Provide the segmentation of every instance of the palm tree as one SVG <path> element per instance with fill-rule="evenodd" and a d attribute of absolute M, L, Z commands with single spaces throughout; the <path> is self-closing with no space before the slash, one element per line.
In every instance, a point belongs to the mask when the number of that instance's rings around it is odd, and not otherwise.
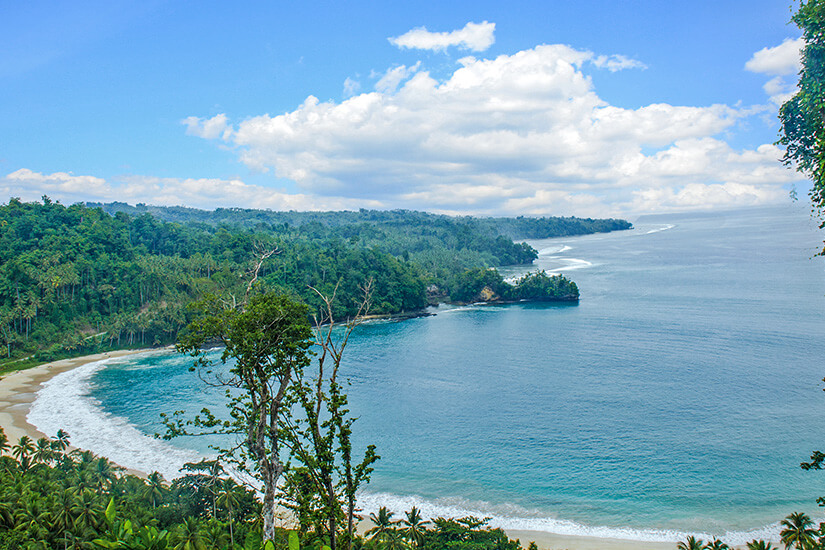
<path fill-rule="evenodd" d="M 31 457 L 34 463 L 43 463 L 45 464 L 50 462 L 54 456 L 52 445 L 48 438 L 43 437 L 38 439 L 36 443 Z"/>
<path fill-rule="evenodd" d="M 730 548 L 727 544 L 716 538 L 712 539 L 714 540 L 705 545 L 704 548 L 708 550 L 730 550 Z"/>
<path fill-rule="evenodd" d="M 692 535 L 687 537 L 686 541 L 680 541 L 677 545 L 677 550 L 704 550 L 706 547 L 701 539 L 697 539 Z"/>
<path fill-rule="evenodd" d="M 754 540 L 746 544 L 748 550 L 778 550 L 769 542 L 767 543 L 763 540 Z"/>
<path fill-rule="evenodd" d="M 53 447 L 56 451 L 63 452 L 68 448 L 69 444 L 69 434 L 65 431 L 60 428 L 57 432 L 56 437 L 52 441 Z"/>
<path fill-rule="evenodd" d="M 32 441 L 29 437 L 24 435 L 19 440 L 17 444 L 12 447 L 12 454 L 19 462 L 21 471 L 26 472 L 30 466 L 30 455 L 34 450 L 34 446 Z"/>
<path fill-rule="evenodd" d="M 117 477 L 116 473 L 123 469 L 104 457 L 98 457 L 93 463 L 93 475 L 96 480 L 98 487 L 100 491 L 111 486 L 112 483 Z"/>
<path fill-rule="evenodd" d="M 187 517 L 182 524 L 178 526 L 177 530 L 173 533 L 171 542 L 174 544 L 174 550 L 205 550 L 205 544 L 200 531 L 200 525 L 196 518 L 192 517 Z"/>
<path fill-rule="evenodd" d="M 400 522 L 407 527 L 403 531 L 403 532 L 407 539 L 413 543 L 416 547 L 420 547 L 423 542 L 424 536 L 424 531 L 426 531 L 426 526 L 431 523 L 428 521 L 422 521 L 420 511 L 414 505 L 411 510 L 405 513 L 406 518 Z"/>
<path fill-rule="evenodd" d="M 233 512 L 240 504 L 241 489 L 235 482 L 230 479 L 225 479 L 218 487 L 218 491 L 217 504 L 227 510 L 229 522 L 230 534 L 230 548 L 234 547 Z"/>
<path fill-rule="evenodd" d="M 164 482 L 164 479 L 159 472 L 155 471 L 150 474 L 147 478 L 143 496 L 147 498 L 151 498 L 152 501 L 153 511 L 156 507 L 157 503 L 164 495 L 167 489 Z"/>
<path fill-rule="evenodd" d="M 386 507 L 383 506 L 379 508 L 378 514 L 370 513 L 369 519 L 376 525 L 364 534 L 372 540 L 382 541 L 389 532 L 394 530 L 394 525 L 398 522 L 392 520 L 393 513 L 389 511 Z"/>
<path fill-rule="evenodd" d="M 72 506 L 71 511 L 75 518 L 75 525 L 81 533 L 91 529 L 96 529 L 100 524 L 104 511 L 103 507 L 97 500 L 91 490 L 85 489 L 79 496 Z"/>
<path fill-rule="evenodd" d="M 207 523 L 201 530 L 201 537 L 205 546 L 205 547 L 213 549 L 226 548 L 227 537 L 222 524 L 218 521 L 214 519 L 210 519 Z M 234 542 L 228 547 L 234 549 Z"/>
<path fill-rule="evenodd" d="M 12 453 L 15 458 L 22 462 L 24 460 L 28 459 L 29 455 L 34 451 L 34 445 L 32 441 L 28 436 L 24 435 L 19 440 L 17 444 L 12 447 Z"/>
<path fill-rule="evenodd" d="M 48 508 L 42 499 L 33 494 L 29 493 L 26 497 L 24 506 L 18 510 L 16 521 L 16 528 L 25 530 L 35 539 L 40 539 L 45 540 L 48 536 L 50 532 L 50 514 Z"/>
<path fill-rule="evenodd" d="M 2 427 L 0 427 L 0 455 L 1 455 L 9 449 L 8 439 Z"/>
<path fill-rule="evenodd" d="M 780 533 L 780 539 L 787 549 L 793 546 L 798 550 L 808 550 L 814 548 L 816 544 L 816 531 L 813 527 L 813 522 L 807 514 L 800 512 L 796 512 L 791 514 L 781 521 L 781 526 L 784 527 Z"/>
<path fill-rule="evenodd" d="M 71 491 L 64 488 L 59 494 L 55 496 L 52 502 L 52 527 L 63 534 L 64 549 L 68 547 L 68 543 L 70 539 L 70 534 L 69 532 L 73 525 L 74 519 L 72 515 L 72 508 L 75 503 L 75 498 Z"/>
<path fill-rule="evenodd" d="M 410 550 L 410 546 L 404 538 L 403 533 L 394 528 L 392 528 L 385 532 L 378 546 L 382 550 Z"/>

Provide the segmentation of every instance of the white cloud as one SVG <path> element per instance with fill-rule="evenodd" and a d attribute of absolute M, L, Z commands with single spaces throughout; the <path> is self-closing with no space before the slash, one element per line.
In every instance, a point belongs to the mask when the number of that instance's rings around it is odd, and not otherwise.
<path fill-rule="evenodd" d="M 361 84 L 357 81 L 348 77 L 344 80 L 343 93 L 343 97 L 351 97 L 359 92 L 361 88 Z"/>
<path fill-rule="evenodd" d="M 388 207 L 485 214 L 627 215 L 660 209 L 728 207 L 775 201 L 787 196 L 784 186 L 799 179 L 777 161 L 783 155 L 773 144 L 737 151 L 719 137 L 734 130 L 739 120 L 760 113 L 759 109 L 714 105 L 702 107 L 653 104 L 634 109 L 612 106 L 599 97 L 583 68 L 587 63 L 608 63 L 609 59 L 562 45 L 545 45 L 492 59 L 463 58 L 453 73 L 440 81 L 421 68 L 397 67 L 382 75 L 383 85 L 340 102 L 321 102 L 311 95 L 297 109 L 278 116 L 259 115 L 226 130 L 223 138 L 250 168 L 274 171 L 276 176 L 293 180 L 308 194 L 349 198 L 353 201 L 378 201 Z"/>
<path fill-rule="evenodd" d="M 764 48 L 755 53 L 745 65 L 746 69 L 752 72 L 774 76 L 762 86 L 769 98 L 770 103 L 777 107 L 781 105 L 796 93 L 797 89 L 795 77 L 789 75 L 796 75 L 801 68 L 801 50 L 805 44 L 803 38 L 793 39 L 787 38 L 778 46 Z"/>
<path fill-rule="evenodd" d="M 647 69 L 646 65 L 640 61 L 629 58 L 624 55 L 613 55 L 609 56 L 605 55 L 601 55 L 593 58 L 591 61 L 597 68 L 605 68 L 611 72 L 615 72 L 626 69 Z"/>
<path fill-rule="evenodd" d="M 773 47 L 767 47 L 762 49 L 755 53 L 749 61 L 744 65 L 746 69 L 753 72 L 770 75 L 786 75 L 798 72 L 801 67 L 801 50 L 804 46 L 804 40 L 801 38 L 796 39 L 786 38 L 780 45 Z"/>
<path fill-rule="evenodd" d="M 192 116 L 188 117 L 181 122 L 187 126 L 186 134 L 207 139 L 214 139 L 220 137 L 228 129 L 228 117 L 224 114 L 219 114 L 211 118 L 201 118 Z"/>
<path fill-rule="evenodd" d="M 65 172 L 56 172 L 52 174 L 43 174 L 23 168 L 8 174 L 5 179 L 0 180 L 0 194 L 7 196 L 15 196 L 29 200 L 38 199 L 45 194 L 54 198 L 60 197 L 69 202 L 83 201 L 87 196 L 100 194 L 106 192 L 107 186 L 105 180 L 92 176 L 78 176 Z"/>
<path fill-rule="evenodd" d="M 774 106 L 779 107 L 789 99 L 797 92 L 798 88 L 795 82 L 789 81 L 781 76 L 776 76 L 764 84 L 763 88 L 769 98 L 769 100 Z"/>
<path fill-rule="evenodd" d="M 394 93 L 401 82 L 417 72 L 421 64 L 419 60 L 413 67 L 407 67 L 403 65 L 387 70 L 379 79 L 375 86 L 376 91 L 384 93 Z"/>
<path fill-rule="evenodd" d="M 36 200 L 44 195 L 67 204 L 78 202 L 107 202 L 116 201 L 170 206 L 179 205 L 208 209 L 233 206 L 253 208 L 267 208 L 275 210 L 329 210 L 356 209 L 360 207 L 383 208 L 383 204 L 377 201 L 354 200 L 340 197 L 318 197 L 306 194 L 291 194 L 270 188 L 247 184 L 238 179 L 228 180 L 203 178 L 197 179 L 160 178 L 147 176 L 128 176 L 114 182 L 91 176 L 77 176 L 62 172 L 44 174 L 26 169 L 20 169 L 0 179 L 0 196 L 18 197 L 26 201 Z"/>
<path fill-rule="evenodd" d="M 424 26 L 409 31 L 397 37 L 389 38 L 390 43 L 400 48 L 429 50 L 436 51 L 444 51 L 452 45 L 460 48 L 479 52 L 486 51 L 494 42 L 495 23 L 484 21 L 480 23 L 468 22 L 464 28 L 450 32 L 430 32 Z"/>

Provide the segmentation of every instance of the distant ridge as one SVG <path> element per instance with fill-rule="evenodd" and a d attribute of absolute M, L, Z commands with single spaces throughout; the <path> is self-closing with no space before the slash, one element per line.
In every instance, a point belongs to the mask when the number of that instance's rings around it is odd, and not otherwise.
<path fill-rule="evenodd" d="M 339 227 L 358 224 L 399 226 L 400 225 L 462 225 L 471 226 L 473 230 L 500 235 L 513 239 L 533 239 L 559 237 L 631 229 L 633 224 L 625 220 L 612 218 L 604 219 L 569 217 L 533 217 L 529 216 L 503 217 L 454 216 L 402 209 L 390 210 L 326 211 L 278 211 L 232 207 L 207 210 L 181 206 L 154 206 L 141 203 L 134 206 L 121 202 L 102 203 L 86 202 L 87 207 L 99 207 L 111 215 L 121 211 L 133 217 L 148 213 L 163 221 L 181 223 L 203 223 L 215 226 L 223 224 L 237 228 L 252 229 L 263 223 L 274 226 L 287 224 L 288 227 L 298 227 L 312 223 L 318 223 L 326 227 Z"/>

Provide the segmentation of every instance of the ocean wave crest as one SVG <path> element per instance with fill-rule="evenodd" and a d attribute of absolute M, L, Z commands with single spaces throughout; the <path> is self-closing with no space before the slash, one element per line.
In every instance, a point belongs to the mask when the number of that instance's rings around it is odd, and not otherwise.
<path fill-rule="evenodd" d="M 55 376 L 43 384 L 42 389 L 38 392 L 27 416 L 28 422 L 44 433 L 54 435 L 60 429 L 69 432 L 72 446 L 92 451 L 99 456 L 104 456 L 123 467 L 147 473 L 157 471 L 168 480 L 178 477 L 180 468 L 187 462 L 197 462 L 203 457 L 193 450 L 182 449 L 146 435 L 124 418 L 105 412 L 100 406 L 100 402 L 89 395 L 92 388 L 90 379 L 94 373 L 104 368 L 114 360 L 108 359 L 86 364 Z"/>
<path fill-rule="evenodd" d="M 672 529 L 649 529 L 625 527 L 591 526 L 569 520 L 547 517 L 538 511 L 530 510 L 514 504 L 494 504 L 486 502 L 475 502 L 453 497 L 430 500 L 417 496 L 403 496 L 386 493 L 362 492 L 358 501 L 365 514 L 376 513 L 382 505 L 398 516 L 415 506 L 424 518 L 434 518 L 439 517 L 458 518 L 470 516 L 481 518 L 490 518 L 488 525 L 506 530 L 534 531 L 563 536 L 575 536 L 648 542 L 680 542 L 690 535 L 707 540 L 717 537 L 729 544 L 739 546 L 755 539 L 777 542 L 779 538 L 780 524 L 775 523 L 754 529 L 713 534 L 705 532 L 691 532 Z"/>

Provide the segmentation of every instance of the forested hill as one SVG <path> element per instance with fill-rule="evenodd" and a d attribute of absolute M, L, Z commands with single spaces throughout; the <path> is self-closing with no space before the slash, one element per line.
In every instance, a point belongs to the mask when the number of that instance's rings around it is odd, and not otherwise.
<path fill-rule="evenodd" d="M 309 229 L 317 225 L 334 230 L 347 226 L 351 228 L 364 225 L 381 228 L 390 233 L 403 229 L 407 232 L 424 235 L 437 233 L 442 236 L 459 233 L 464 228 L 477 235 L 494 236 L 502 235 L 511 239 L 536 239 L 587 234 L 628 229 L 633 225 L 620 219 L 601 219 L 566 217 L 526 217 L 522 216 L 511 218 L 462 216 L 458 217 L 406 210 L 372 210 L 321 212 L 278 211 L 234 208 L 219 208 L 213 211 L 208 211 L 184 207 L 149 206 L 142 204 L 132 206 L 125 203 L 115 202 L 111 203 L 85 203 L 90 207 L 100 207 L 111 215 L 121 212 L 136 216 L 148 213 L 163 221 L 182 223 L 203 223 L 211 225 L 225 225 L 237 228 L 253 229 L 265 226 L 303 227 Z"/>
<path fill-rule="evenodd" d="M 533 262 L 537 252 L 524 243 L 516 243 L 502 233 L 518 228 L 535 237 L 576 234 L 630 226 L 617 220 L 580 220 L 568 218 L 520 219 L 453 218 L 409 211 L 308 213 L 223 209 L 211 212 L 182 208 L 163 208 L 109 204 L 105 208 L 76 204 L 68 207 L 44 197 L 43 202 L 26 203 L 12 198 L 0 210 L 0 359 L 33 355 L 42 360 L 68 353 L 85 353 L 107 347 L 142 346 L 171 342 L 191 317 L 186 305 L 208 293 L 244 295 L 247 271 L 256 250 L 277 248 L 278 252 L 265 262 L 260 273 L 260 288 L 288 293 L 316 307 L 318 299 L 310 285 L 329 295 L 338 283 L 337 315 L 351 314 L 360 298 L 360 286 L 369 279 L 374 280 L 373 313 L 393 313 L 421 309 L 431 301 L 473 295 L 475 287 L 490 277 L 466 276 L 467 270 Z M 538 298 L 577 297 L 575 286 L 570 281 L 542 278 L 526 281 L 522 289 L 498 288 L 497 294 L 531 298 L 530 291 L 544 293 Z"/>

